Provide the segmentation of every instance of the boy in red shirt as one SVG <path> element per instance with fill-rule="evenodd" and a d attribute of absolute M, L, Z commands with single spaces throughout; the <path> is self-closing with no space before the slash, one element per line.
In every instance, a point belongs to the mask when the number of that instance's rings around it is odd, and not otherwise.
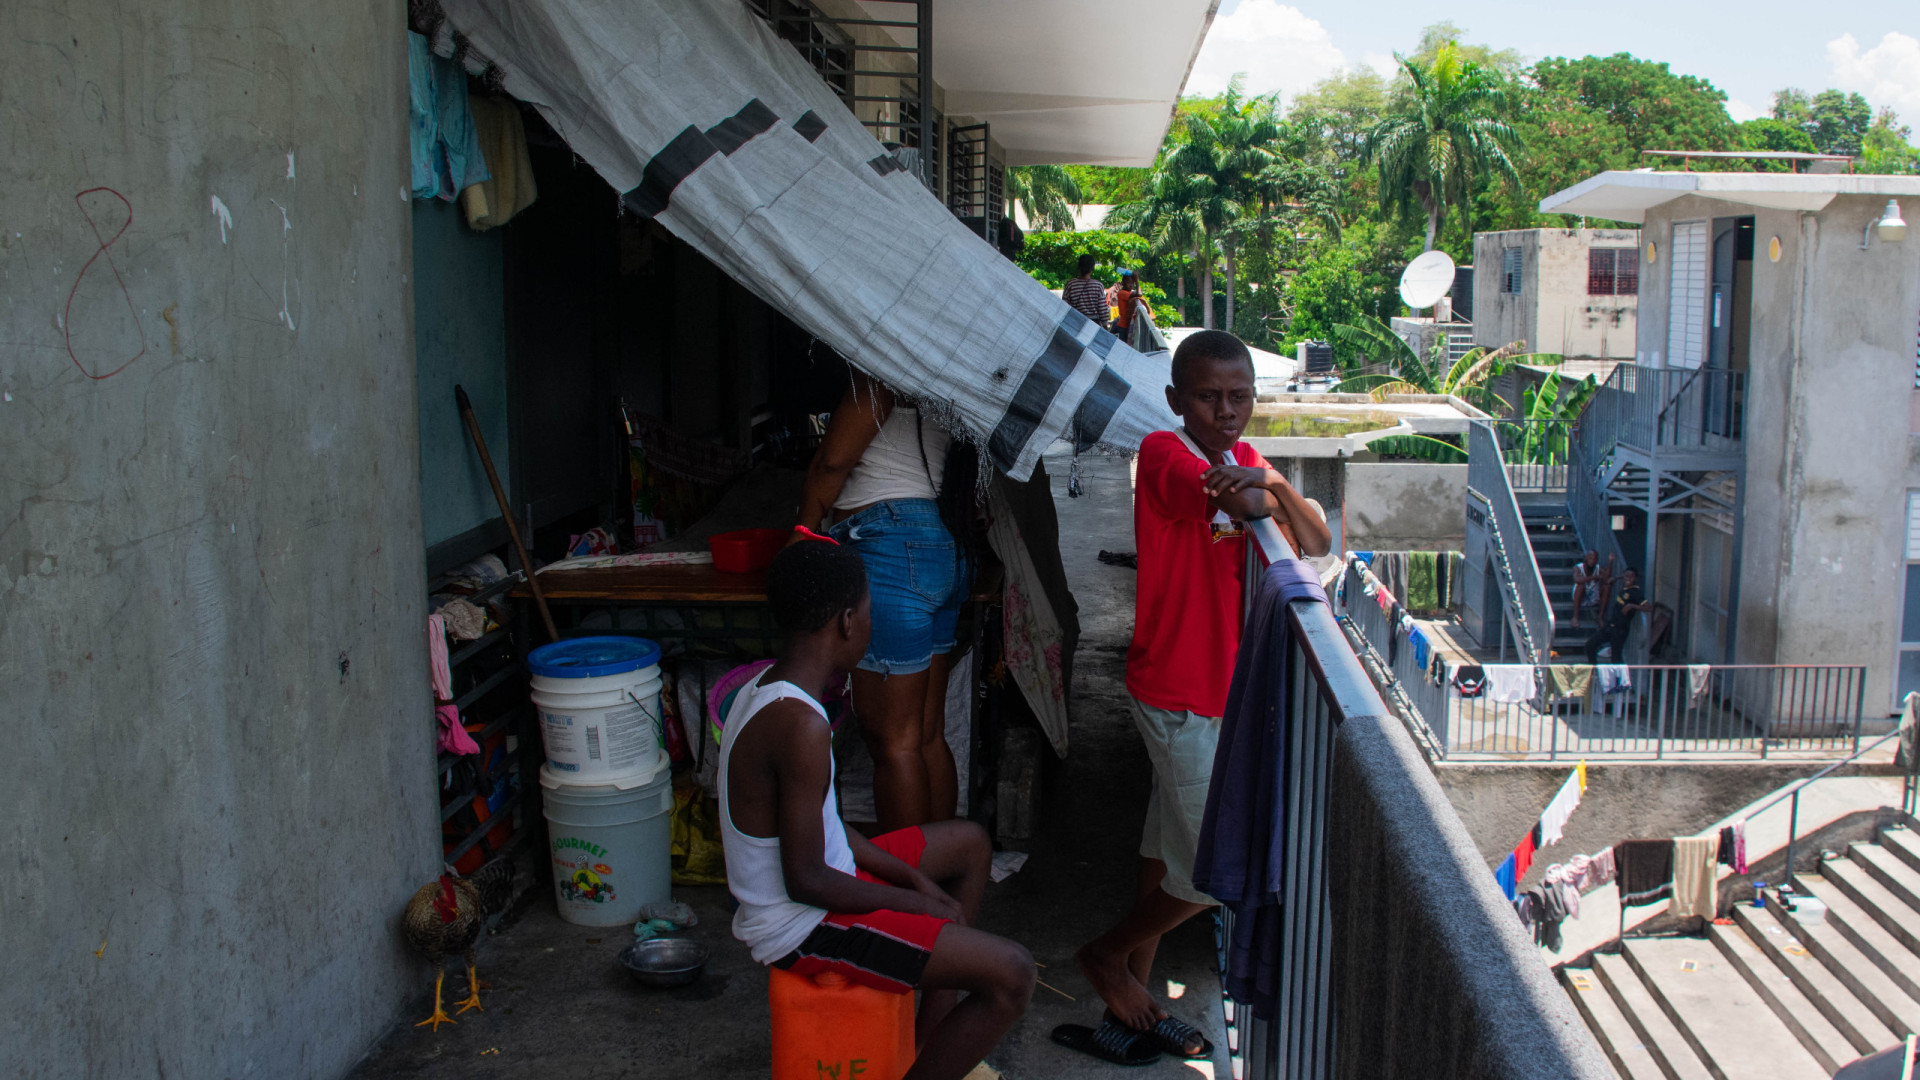
<path fill-rule="evenodd" d="M 1117 1063 L 1137 1064 L 1164 1052 L 1183 1057 L 1210 1057 L 1213 1048 L 1195 1028 L 1167 1014 L 1146 990 L 1159 937 L 1216 903 L 1194 889 L 1191 876 L 1218 737 L 1240 638 L 1247 519 L 1272 516 L 1298 555 L 1324 555 L 1331 544 L 1324 516 L 1239 436 L 1252 414 L 1255 397 L 1253 365 L 1246 345 L 1227 332 L 1203 331 L 1184 339 L 1173 357 L 1168 404 L 1184 422 L 1182 430 L 1152 433 L 1142 443 L 1137 463 L 1135 522 L 1138 562 L 1135 629 L 1126 664 L 1132 711 L 1154 767 L 1154 783 L 1141 845 L 1143 860 L 1135 905 L 1120 923 L 1077 953 L 1079 966 L 1109 1008 L 1098 1029 L 1066 1024 L 1054 1031 L 1054 1040 Z"/>

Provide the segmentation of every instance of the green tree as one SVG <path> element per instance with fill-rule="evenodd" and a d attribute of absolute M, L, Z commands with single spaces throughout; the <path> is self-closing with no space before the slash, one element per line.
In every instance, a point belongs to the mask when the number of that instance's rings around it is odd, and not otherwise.
<path fill-rule="evenodd" d="M 1513 155 L 1519 139 L 1506 118 L 1509 107 L 1506 85 L 1497 75 L 1461 58 L 1455 45 L 1441 45 L 1430 65 L 1399 57 L 1409 85 L 1366 137 L 1366 160 L 1379 166 L 1381 207 L 1418 205 L 1427 218 L 1424 250 L 1430 250 L 1449 207 L 1466 201 L 1474 173 L 1497 175 L 1518 184 Z"/>
<path fill-rule="evenodd" d="M 1803 128 L 1776 118 L 1757 118 L 1738 125 L 1738 137 L 1741 148 L 1754 150 L 1814 153 L 1818 151 L 1813 141 Z"/>
<path fill-rule="evenodd" d="M 1140 200 L 1118 205 L 1108 212 L 1102 228 L 1135 234 L 1146 241 L 1145 248 L 1153 256 L 1175 260 L 1177 293 L 1185 322 L 1186 273 L 1178 264 L 1191 257 L 1206 310 L 1206 326 L 1211 324 L 1211 266 L 1213 254 L 1205 221 L 1207 208 L 1216 195 L 1211 181 L 1168 166 L 1164 153 L 1162 162 L 1153 169 Z"/>
<path fill-rule="evenodd" d="M 1140 200 L 1144 195 L 1145 183 L 1150 170 L 1142 167 L 1127 167 L 1076 165 L 1060 166 L 1076 184 L 1086 203 L 1111 205 Z"/>
<path fill-rule="evenodd" d="M 1290 178 L 1281 151 L 1284 135 L 1275 95 L 1244 97 L 1236 75 L 1214 109 L 1188 114 L 1185 126 L 1186 140 L 1168 153 L 1167 167 L 1191 175 L 1209 195 L 1201 207 L 1200 222 L 1210 247 L 1217 244 L 1223 256 L 1227 327 L 1235 325 L 1238 257 L 1243 225 L 1259 229 L 1261 212 L 1281 198 Z M 1211 286 L 1201 289 L 1208 300 L 1202 324 L 1211 328 Z"/>
<path fill-rule="evenodd" d="M 1771 118 L 1799 129 L 1806 134 L 1818 153 L 1860 156 L 1867 132 L 1874 124 L 1874 114 L 1864 97 L 1857 93 L 1847 94 L 1835 89 L 1827 89 L 1811 96 L 1794 87 L 1775 92 Z"/>
<path fill-rule="evenodd" d="M 1665 63 L 1642 60 L 1622 52 L 1609 57 L 1547 58 L 1534 64 L 1530 78 L 1542 91 L 1600 112 L 1621 129 L 1633 153 L 1651 149 L 1726 150 L 1732 146 L 1734 126 L 1724 107 L 1726 94 L 1702 78 L 1673 74 Z"/>
<path fill-rule="evenodd" d="M 1074 225 L 1074 205 L 1083 202 L 1081 190 L 1073 176 L 1060 165 L 1035 165 L 1009 168 L 1005 172 L 1004 189 L 1008 205 L 1022 207 L 1029 222 L 1039 229 L 1056 231 L 1073 229 Z"/>
<path fill-rule="evenodd" d="M 1911 128 L 1900 123 L 1892 108 L 1883 107 L 1876 116 L 1874 123 L 1863 138 L 1862 163 L 1865 172 L 1883 174 L 1920 174 L 1920 150 L 1910 144 Z"/>

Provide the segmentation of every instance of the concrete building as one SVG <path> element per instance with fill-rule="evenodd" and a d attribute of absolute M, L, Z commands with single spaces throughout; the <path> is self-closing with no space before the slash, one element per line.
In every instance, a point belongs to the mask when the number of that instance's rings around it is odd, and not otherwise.
<path fill-rule="evenodd" d="M 1523 340 L 1528 351 L 1560 354 L 1571 361 L 1630 359 L 1636 336 L 1638 230 L 1625 229 L 1528 229 L 1476 234 L 1472 343 L 1492 349 Z"/>
<path fill-rule="evenodd" d="M 1639 302 L 1632 366 L 1617 370 L 1582 423 L 1602 440 L 1587 463 L 1603 488 L 1626 555 L 1653 568 L 1654 597 L 1676 612 L 1677 644 L 1687 659 L 1742 664 L 1865 664 L 1865 712 L 1884 716 L 1920 684 L 1920 377 L 1916 354 L 1920 309 L 1920 241 L 1893 222 L 1920 210 L 1920 177 L 1654 172 L 1606 172 L 1543 200 L 1542 211 L 1642 222 L 1637 265 Z"/>
<path fill-rule="evenodd" d="M 559 144 L 541 145 L 539 218 L 476 234 L 443 202 L 409 203 L 408 4 L 79 2 L 0 13 L 0 128 L 11 151 L 0 160 L 0 341 L 0 682 L 16 773 L 0 795 L 0 885 L 10 977 L 0 989 L 0 1070 L 11 1076 L 341 1076 L 420 994 L 422 972 L 395 932 L 403 904 L 443 861 L 425 621 L 429 574 L 503 544 L 503 527 L 453 413 L 450 384 L 467 385 L 535 539 L 608 501 L 614 388 L 664 404 L 683 430 L 738 446 L 773 386 L 775 312 L 662 230 L 617 225 L 617 197 Z M 942 0 L 945 87 L 935 105 L 975 123 L 938 128 L 985 170 L 928 175 L 958 214 L 983 204 L 1000 161 L 1149 162 L 1213 9 L 1203 0 L 1158 5 L 1121 19 L 1078 3 L 1041 16 L 1018 5 Z M 860 118 L 898 139 L 901 103 L 860 102 Z"/>

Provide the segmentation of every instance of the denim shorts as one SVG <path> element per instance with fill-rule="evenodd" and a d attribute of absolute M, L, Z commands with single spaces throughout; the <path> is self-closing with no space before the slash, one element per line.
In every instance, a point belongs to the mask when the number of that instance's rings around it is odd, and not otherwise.
<path fill-rule="evenodd" d="M 918 673 L 929 668 L 933 656 L 953 649 L 959 609 L 971 585 L 970 573 L 941 519 L 936 502 L 925 499 L 900 499 L 875 503 L 829 529 L 830 537 L 856 550 L 866 565 L 872 601 L 872 638 L 860 668 L 885 675 Z"/>

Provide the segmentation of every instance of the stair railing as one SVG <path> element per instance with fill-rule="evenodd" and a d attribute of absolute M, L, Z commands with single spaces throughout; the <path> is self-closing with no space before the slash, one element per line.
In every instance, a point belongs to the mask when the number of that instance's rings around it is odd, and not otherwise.
<path fill-rule="evenodd" d="M 1797 824 L 1799 797 L 1803 790 L 1841 767 L 1857 760 L 1865 754 L 1890 740 L 1898 738 L 1911 728 L 1913 713 L 1911 696 L 1901 725 L 1894 730 L 1857 749 L 1847 757 L 1832 763 L 1796 783 L 1788 790 L 1782 792 L 1747 816 L 1751 819 L 1779 804 L 1783 800 L 1791 800 L 1789 831 L 1782 881 L 1790 884 L 1794 879 L 1794 858 L 1797 839 Z M 1914 767 L 1909 762 L 1909 773 Z"/>
<path fill-rule="evenodd" d="M 1507 471 L 1497 435 L 1486 421 L 1472 421 L 1469 430 L 1469 494 L 1488 507 L 1488 530 L 1507 616 L 1514 626 L 1528 663 L 1548 664 L 1555 631 L 1552 609 Z"/>

